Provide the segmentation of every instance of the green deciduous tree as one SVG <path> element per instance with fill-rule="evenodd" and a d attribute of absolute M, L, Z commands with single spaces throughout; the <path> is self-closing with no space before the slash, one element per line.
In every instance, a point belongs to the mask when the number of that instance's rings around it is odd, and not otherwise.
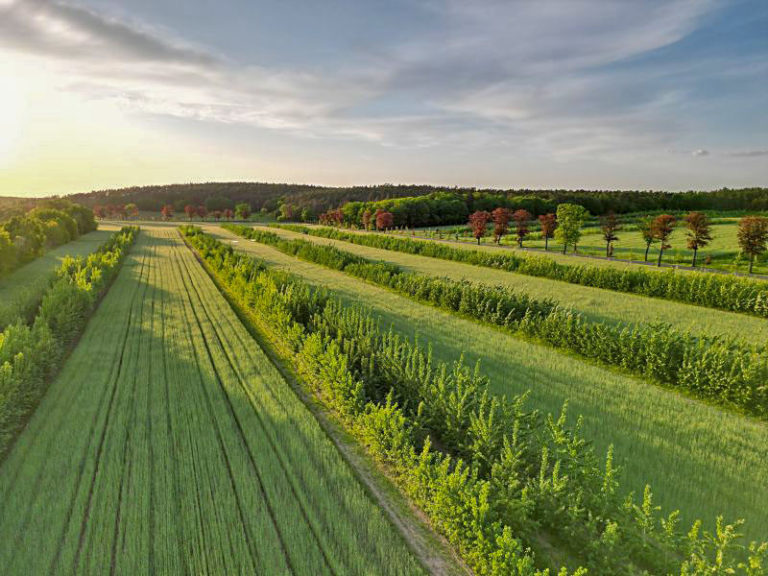
<path fill-rule="evenodd" d="M 573 245 L 574 253 L 581 236 L 581 229 L 585 220 L 589 214 L 587 210 L 582 206 L 573 204 L 563 203 L 558 206 L 557 211 L 557 218 L 558 226 L 555 232 L 555 237 L 563 246 L 563 253 L 566 253 L 568 245 Z"/>
<path fill-rule="evenodd" d="M 251 211 L 251 207 L 249 203 L 240 203 L 235 206 L 235 213 L 238 219 L 246 220 L 250 217 Z"/>
<path fill-rule="evenodd" d="M 651 246 L 656 240 L 653 234 L 653 218 L 649 216 L 645 216 L 638 221 L 638 228 L 646 245 L 645 254 L 645 260 L 647 263 L 649 251 Z"/>

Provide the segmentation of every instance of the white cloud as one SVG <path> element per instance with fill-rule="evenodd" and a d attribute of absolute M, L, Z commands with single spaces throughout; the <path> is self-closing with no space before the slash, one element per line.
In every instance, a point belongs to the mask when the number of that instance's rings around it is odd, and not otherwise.
<path fill-rule="evenodd" d="M 703 149 L 696 149 L 690 154 L 695 157 L 702 157 L 709 156 L 710 154 L 709 150 Z"/>

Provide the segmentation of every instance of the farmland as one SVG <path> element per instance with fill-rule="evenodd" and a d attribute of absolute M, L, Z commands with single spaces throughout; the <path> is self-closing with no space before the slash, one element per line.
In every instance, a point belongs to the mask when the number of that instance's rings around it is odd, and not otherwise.
<path fill-rule="evenodd" d="M 67 256 L 85 256 L 95 250 L 117 227 L 109 225 L 102 225 L 98 231 L 91 232 L 73 241 L 49 251 L 42 256 L 14 271 L 0 281 L 0 329 L 12 322 L 18 314 L 28 314 L 40 299 L 42 293 L 62 261 Z"/>
<path fill-rule="evenodd" d="M 469 363 L 481 360 L 481 371 L 490 378 L 493 391 L 502 396 L 531 391 L 531 404 L 543 410 L 557 412 L 567 399 L 571 413 L 584 416 L 583 431 L 601 452 L 612 444 L 628 484 L 639 492 L 647 481 L 654 487 L 656 500 L 667 508 L 680 507 L 685 518 L 699 517 L 710 518 L 721 512 L 730 517 L 749 518 L 746 530 L 755 537 L 765 533 L 768 519 L 763 512 L 767 494 L 762 490 L 768 474 L 765 464 L 766 427 L 763 423 L 737 416 L 647 384 L 643 381 L 501 333 L 496 329 L 458 318 L 332 270 L 289 257 L 269 247 L 240 239 L 236 246 L 304 278 L 310 282 L 328 287 L 350 303 L 364 302 L 397 331 L 430 343 L 435 357 L 449 362 L 464 354 Z M 230 240 L 234 237 L 224 230 L 216 235 Z M 657 300 L 644 299 L 648 308 L 657 304 Z M 360 250 L 359 246 L 345 245 L 345 249 Z M 703 479 L 693 485 L 688 478 Z M 734 472 L 724 477 L 723 469 Z"/>
<path fill-rule="evenodd" d="M 6 574 L 55 573 L 183 573 L 206 574 L 263 573 L 267 574 L 370 573 L 415 574 L 422 570 L 395 529 L 368 495 L 336 448 L 250 335 L 173 229 L 146 229 L 74 351 L 0 469 L 0 560 Z"/>

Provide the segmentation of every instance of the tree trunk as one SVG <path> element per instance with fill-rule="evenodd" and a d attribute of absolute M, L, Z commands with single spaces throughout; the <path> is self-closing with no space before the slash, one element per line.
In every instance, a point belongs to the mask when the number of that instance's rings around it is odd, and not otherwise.
<path fill-rule="evenodd" d="M 522 239 L 518 238 L 518 247 L 521 248 L 522 248 Z"/>
<path fill-rule="evenodd" d="M 650 243 L 647 243 L 646 245 L 645 258 L 645 262 L 648 262 L 648 256 L 650 247 Z"/>
<path fill-rule="evenodd" d="M 563 248 L 563 252 L 561 253 L 566 254 L 567 247 L 567 243 L 564 243 Z"/>
<path fill-rule="evenodd" d="M 545 251 L 548 251 L 548 236 L 545 236 Z"/>
<path fill-rule="evenodd" d="M 610 257 L 610 242 L 607 242 L 606 247 L 606 256 L 607 258 Z"/>
<path fill-rule="evenodd" d="M 694 268 L 696 267 L 697 253 L 697 248 L 694 248 L 693 250 L 693 254 L 692 267 Z"/>
<path fill-rule="evenodd" d="M 657 263 L 657 267 L 660 267 L 663 253 L 663 249 L 660 249 Z"/>
<path fill-rule="evenodd" d="M 477 244 L 480 245 L 480 237 L 475 238 L 477 239 Z"/>
<path fill-rule="evenodd" d="M 751 256 L 750 254 L 750 259 L 749 272 L 747 272 L 751 275 L 753 270 L 754 256 L 754 254 L 753 254 Z"/>

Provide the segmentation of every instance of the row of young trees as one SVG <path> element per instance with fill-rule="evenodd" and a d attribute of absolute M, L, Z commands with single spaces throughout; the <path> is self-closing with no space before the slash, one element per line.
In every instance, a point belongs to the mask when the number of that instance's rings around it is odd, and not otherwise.
<path fill-rule="evenodd" d="M 520 248 L 530 233 L 533 216 L 526 210 L 511 211 L 500 206 L 491 212 L 478 211 L 470 215 L 468 225 L 478 243 L 488 234 L 489 225 L 492 224 L 494 242 L 498 244 L 508 232 L 510 219 L 514 222 L 516 240 Z M 556 214 L 548 213 L 538 217 L 542 237 L 545 241 L 545 250 L 548 250 L 549 239 L 554 238 L 563 245 L 563 255 L 571 245 L 575 253 L 582 234 L 582 228 L 589 215 L 581 205 L 560 204 Z M 739 221 L 737 237 L 740 249 L 749 259 L 749 273 L 752 273 L 755 258 L 768 249 L 768 218 L 757 216 L 746 216 Z M 671 248 L 670 239 L 676 228 L 677 220 L 673 215 L 663 214 L 655 217 L 642 217 L 637 226 L 646 246 L 644 259 L 647 263 L 649 250 L 654 243 L 659 243 L 657 266 L 661 266 L 663 253 Z M 713 240 L 710 218 L 705 213 L 691 212 L 683 218 L 687 231 L 687 247 L 693 251 L 691 266 L 696 267 L 698 250 L 705 247 Z M 615 243 L 620 239 L 617 234 L 622 228 L 622 224 L 616 215 L 612 212 L 600 219 L 601 232 L 606 245 L 606 257 L 612 257 Z"/>
<path fill-rule="evenodd" d="M 447 537 L 478 575 L 545 576 L 544 566 L 555 567 L 541 551 L 556 549 L 555 557 L 567 557 L 589 569 L 591 573 L 625 575 L 642 573 L 675 574 L 761 574 L 768 545 L 755 543 L 745 546 L 738 541 L 735 527 L 718 519 L 716 532 L 707 532 L 698 521 L 688 532 L 681 531 L 678 512 L 661 516 L 648 486 L 640 499 L 621 491 L 611 449 L 604 461 L 597 457 L 587 441 L 567 424 L 565 408 L 559 417 L 526 410 L 524 398 L 502 399 L 491 395 L 485 378 L 458 362 L 452 365 L 435 362 L 420 343 L 412 342 L 380 326 L 365 308 L 351 307 L 281 271 L 272 270 L 195 229 L 186 228 L 186 237 L 233 300 L 281 342 L 295 367 L 323 401 L 338 414 L 345 427 L 378 459 L 385 463 L 403 490 L 425 511 L 434 526 Z M 581 567 L 572 574 L 585 574 Z"/>
<path fill-rule="evenodd" d="M 210 211 L 203 205 L 193 205 L 189 204 L 184 207 L 184 211 L 188 220 L 191 221 L 196 218 L 203 220 L 210 217 L 217 221 L 223 219 L 232 220 L 236 218 L 240 220 L 248 220 L 252 212 L 250 204 L 246 203 L 241 203 L 236 205 L 234 210 L 228 208 L 221 210 L 216 210 Z M 174 216 L 174 209 L 172 205 L 168 204 L 161 207 L 161 215 L 164 221 L 171 220 Z"/>
<path fill-rule="evenodd" d="M 247 220 L 252 213 L 250 204 L 246 203 L 235 204 L 234 209 L 228 208 L 209 210 L 206 205 L 201 205 L 188 204 L 184 206 L 184 212 L 188 220 L 192 220 L 196 218 L 203 220 L 209 217 L 218 221 L 222 219 L 232 220 L 236 218 L 242 220 Z M 98 205 L 93 208 L 93 215 L 99 219 L 107 219 L 128 220 L 137 218 L 140 213 L 138 206 L 134 203 L 114 204 Z M 172 204 L 166 204 L 161 207 L 160 212 L 162 219 L 167 221 L 174 219 L 175 209 Z"/>
<path fill-rule="evenodd" d="M 52 200 L 35 208 L 23 215 L 13 217 L 0 225 L 0 277 L 18 267 L 42 255 L 44 251 L 69 242 L 84 234 L 96 229 L 96 224 L 90 210 L 82 206 L 62 200 Z"/>
<path fill-rule="evenodd" d="M 138 233 L 138 228 L 127 227 L 114 234 L 94 253 L 85 258 L 66 258 L 57 272 L 57 278 L 46 292 L 32 324 L 28 325 L 20 319 L 6 328 L 0 335 L 0 461 L 25 419 L 34 409 L 42 397 L 48 384 L 61 365 L 69 348 L 83 329 L 101 294 L 105 292 Z"/>
<path fill-rule="evenodd" d="M 431 242 L 399 237 L 392 235 L 353 233 L 336 228 L 280 224 L 276 226 L 305 234 L 335 239 L 366 246 L 437 258 L 598 288 L 690 303 L 696 305 L 768 317 L 768 282 L 727 275 L 682 273 L 673 269 L 660 271 L 639 267 L 626 267 L 618 268 L 580 264 L 564 264 L 547 257 L 526 253 L 513 253 L 509 251 L 482 251 L 457 248 L 444 243 Z"/>
<path fill-rule="evenodd" d="M 728 339 L 699 337 L 677 332 L 668 325 L 619 325 L 590 321 L 582 315 L 556 306 L 552 301 L 539 299 L 501 286 L 494 287 L 406 272 L 396 265 L 373 261 L 338 248 L 301 240 L 286 240 L 273 233 L 242 226 L 227 226 L 228 229 L 244 237 L 273 246 L 284 253 L 343 272 L 446 310 L 499 326 L 525 337 L 534 339 L 670 385 L 683 388 L 700 397 L 764 417 L 768 415 L 768 389 L 763 385 L 768 379 L 768 351 L 763 346 L 759 349 Z"/>

